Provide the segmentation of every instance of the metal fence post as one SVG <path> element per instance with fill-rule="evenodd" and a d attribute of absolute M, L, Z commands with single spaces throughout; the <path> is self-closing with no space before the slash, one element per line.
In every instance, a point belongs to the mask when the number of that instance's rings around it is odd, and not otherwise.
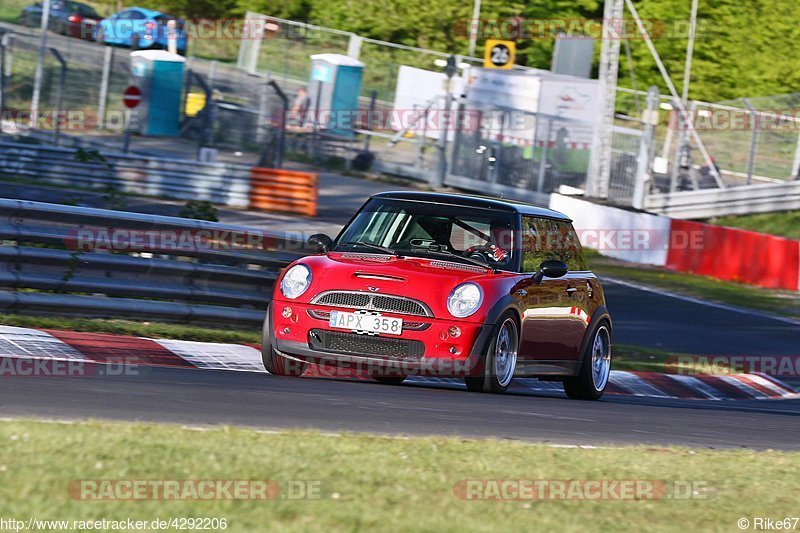
<path fill-rule="evenodd" d="M 800 134 L 798 134 L 798 137 L 794 156 L 791 173 L 790 179 L 800 179 Z"/>
<path fill-rule="evenodd" d="M 544 138 L 540 161 L 538 178 L 537 183 L 537 192 L 543 192 L 544 188 L 547 158 L 552 126 L 552 119 L 548 117 Z"/>
<path fill-rule="evenodd" d="M 685 130 L 686 126 L 683 115 L 679 112 L 675 114 L 676 120 L 675 124 L 679 133 L 674 154 L 670 176 L 670 192 L 676 192 L 678 185 L 678 178 L 680 170 L 680 165 L 681 151 L 686 144 L 686 134 Z M 673 100 L 673 109 L 679 109 L 679 107 Z"/>
<path fill-rule="evenodd" d="M 9 33 L 3 31 L 0 35 L 0 114 L 5 110 L 5 91 L 6 65 L 7 57 L 6 53 Z"/>
<path fill-rule="evenodd" d="M 757 117 L 758 112 L 756 110 L 750 103 L 747 98 L 742 98 L 742 101 L 749 111 L 751 116 L 750 118 L 751 132 L 751 141 L 748 155 L 747 174 L 747 185 L 751 185 L 754 172 L 757 147 L 759 135 L 759 129 Z"/>
<path fill-rule="evenodd" d="M 103 129 L 105 125 L 105 118 L 107 103 L 107 99 L 110 75 L 113 57 L 113 47 L 107 46 L 104 51 L 104 57 L 100 91 L 98 106 L 98 110 L 97 129 Z"/>
<path fill-rule="evenodd" d="M 7 32 L 2 36 L 4 41 L 3 46 L 5 50 L 5 56 L 3 60 L 3 69 L 6 79 L 11 77 L 12 73 L 13 53 L 13 47 L 11 46 L 11 42 L 12 32 Z"/>
<path fill-rule="evenodd" d="M 64 88 L 65 88 L 67 72 L 67 64 L 63 57 L 56 48 L 50 48 L 49 50 L 60 64 L 61 68 L 57 93 L 57 109 L 55 117 L 55 123 L 54 144 L 58 147 L 60 138 L 61 122 L 63 111 Z"/>
<path fill-rule="evenodd" d="M 265 142 L 267 134 L 267 128 L 266 123 L 268 119 L 267 114 L 269 110 L 268 107 L 268 93 L 271 77 L 268 71 L 267 73 L 264 82 L 260 87 L 259 94 L 258 120 L 256 134 L 256 142 L 260 144 Z"/>
<path fill-rule="evenodd" d="M 417 142 L 417 148 L 418 152 L 417 157 L 417 162 L 419 175 L 423 177 L 425 144 L 427 136 L 427 130 L 429 107 L 426 106 L 424 110 L 423 119 L 424 119 L 422 135 L 415 135 Z"/>
<path fill-rule="evenodd" d="M 46 47 L 48 32 L 48 22 L 50 14 L 51 0 L 43 0 L 40 30 L 40 40 L 34 74 L 33 91 L 32 93 L 30 117 L 31 124 L 36 124 L 38 120 L 42 81 L 44 66 L 44 58 L 46 51 Z"/>
<path fill-rule="evenodd" d="M 216 76 L 218 61 L 213 59 L 210 64 L 208 78 L 208 83 L 213 92 L 214 87 L 214 83 Z"/>
<path fill-rule="evenodd" d="M 640 141 L 640 147 L 637 162 L 637 167 L 631 206 L 637 209 L 643 209 L 645 205 L 645 200 L 648 190 L 648 185 L 650 181 L 650 174 L 652 159 L 654 152 L 654 143 L 653 143 L 655 128 L 658 122 L 659 93 L 656 86 L 651 86 L 648 91 L 645 110 L 642 119 L 644 127 Z"/>
<path fill-rule="evenodd" d="M 439 156 L 439 172 L 434 174 L 434 181 L 430 184 L 434 187 L 443 187 L 448 169 L 447 158 L 447 145 L 449 130 L 449 116 L 451 108 L 451 78 L 447 77 L 444 103 L 442 108 L 443 112 L 443 126 L 440 130 L 439 147 L 440 151 Z"/>

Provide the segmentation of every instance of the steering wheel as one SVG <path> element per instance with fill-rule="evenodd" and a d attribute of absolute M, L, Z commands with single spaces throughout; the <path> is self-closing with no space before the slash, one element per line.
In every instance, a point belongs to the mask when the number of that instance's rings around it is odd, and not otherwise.
<path fill-rule="evenodd" d="M 508 252 L 492 244 L 493 245 L 483 245 L 473 246 L 467 249 L 462 255 L 475 259 L 487 262 L 491 261 L 497 263 L 504 261 L 508 256 Z"/>

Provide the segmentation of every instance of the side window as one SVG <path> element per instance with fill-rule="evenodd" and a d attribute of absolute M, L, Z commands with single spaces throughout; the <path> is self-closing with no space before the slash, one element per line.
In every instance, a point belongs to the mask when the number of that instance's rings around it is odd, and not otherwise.
<path fill-rule="evenodd" d="M 570 271 L 584 271 L 589 270 L 588 263 L 583 252 L 578 235 L 571 223 L 555 221 L 553 223 L 557 229 L 557 238 L 554 244 L 556 244 L 558 253 L 561 259 L 567 266 Z"/>
<path fill-rule="evenodd" d="M 522 271 L 529 273 L 537 271 L 543 261 L 558 258 L 547 248 L 548 236 L 550 229 L 550 221 L 546 219 L 541 219 L 527 216 L 523 216 L 522 221 L 522 233 L 521 237 L 522 245 Z"/>
<path fill-rule="evenodd" d="M 571 224 L 564 222 L 548 219 L 523 216 L 522 223 L 522 272 L 536 272 L 543 261 L 555 259 L 563 261 L 570 271 L 578 271 L 589 270 L 577 234 Z"/>

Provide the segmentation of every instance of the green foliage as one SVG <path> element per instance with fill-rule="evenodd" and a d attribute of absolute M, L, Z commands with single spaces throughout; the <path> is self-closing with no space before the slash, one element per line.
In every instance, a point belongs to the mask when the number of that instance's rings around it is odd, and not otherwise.
<path fill-rule="evenodd" d="M 216 207 L 207 201 L 202 201 L 192 200 L 187 202 L 181 210 L 178 216 L 185 218 L 218 222 L 217 211 Z"/>
<path fill-rule="evenodd" d="M 789 93 L 800 90 L 800 70 L 793 64 L 800 51 L 800 4 L 795 0 L 717 0 L 700 3 L 699 20 L 690 97 L 712 102 L 739 97 Z M 247 10 L 284 18 L 307 21 L 323 26 L 353 32 L 367 37 L 465 55 L 468 50 L 467 21 L 471 18 L 472 3 L 447 0 L 338 0 L 289 0 L 278 3 L 260 0 L 126 0 L 124 4 L 150 6 L 184 17 L 242 17 Z M 533 67 L 549 69 L 554 43 L 553 37 L 548 30 L 566 22 L 587 19 L 601 20 L 603 15 L 603 0 L 538 0 L 534 2 L 498 0 L 483 0 L 480 19 L 495 22 L 520 17 L 532 31 L 518 41 L 517 63 Z M 690 0 L 635 0 L 636 7 L 653 31 L 654 44 L 679 91 L 688 35 Z M 664 94 L 667 89 L 643 40 L 637 36 L 633 22 L 629 21 L 628 31 L 639 89 L 655 83 Z M 428 57 L 411 58 L 388 51 L 362 50 L 368 71 L 380 72 L 380 77 L 385 78 L 384 67 L 400 64 L 432 68 Z M 623 52 L 620 67 L 620 85 L 632 86 L 627 62 Z M 490 28 L 479 36 L 476 55 L 482 55 L 484 38 L 499 36 Z M 314 41 L 302 49 L 303 54 L 333 50 L 323 42 L 315 50 Z M 305 72 L 307 65 L 302 63 L 299 70 Z M 365 84 L 371 74 L 365 72 Z M 599 40 L 595 56 L 599 56 Z"/>

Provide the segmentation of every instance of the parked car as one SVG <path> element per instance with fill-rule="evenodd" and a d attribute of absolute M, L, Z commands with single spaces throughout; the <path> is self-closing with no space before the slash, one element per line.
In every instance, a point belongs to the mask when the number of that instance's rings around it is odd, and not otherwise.
<path fill-rule="evenodd" d="M 309 363 L 358 368 L 380 382 L 399 384 L 411 373 L 464 378 L 469 391 L 504 392 L 516 375 L 562 381 L 569 398 L 596 399 L 604 393 L 610 375 L 612 324 L 601 284 L 589 268 L 570 218 L 560 213 L 524 203 L 464 195 L 418 192 L 386 192 L 371 197 L 334 240 L 322 234 L 312 235 L 308 242 L 318 252 L 293 262 L 280 276 L 264 322 L 262 352 L 264 367 L 273 374 L 299 377 Z"/>
<path fill-rule="evenodd" d="M 95 32 L 95 38 L 99 43 L 142 49 L 164 49 L 168 48 L 169 26 L 171 20 L 175 26 L 174 30 L 177 34 L 177 50 L 179 54 L 185 55 L 187 47 L 187 37 L 183 20 L 161 12 L 143 8 L 133 7 L 121 11 L 101 21 L 97 26 Z"/>
<path fill-rule="evenodd" d="M 87 40 L 93 39 L 95 26 L 101 18 L 92 7 L 86 4 L 69 0 L 56 0 L 51 3 L 48 19 L 48 29 L 57 33 Z M 25 7 L 20 17 L 20 24 L 27 26 L 40 26 L 43 12 L 43 7 L 41 2 Z"/>

